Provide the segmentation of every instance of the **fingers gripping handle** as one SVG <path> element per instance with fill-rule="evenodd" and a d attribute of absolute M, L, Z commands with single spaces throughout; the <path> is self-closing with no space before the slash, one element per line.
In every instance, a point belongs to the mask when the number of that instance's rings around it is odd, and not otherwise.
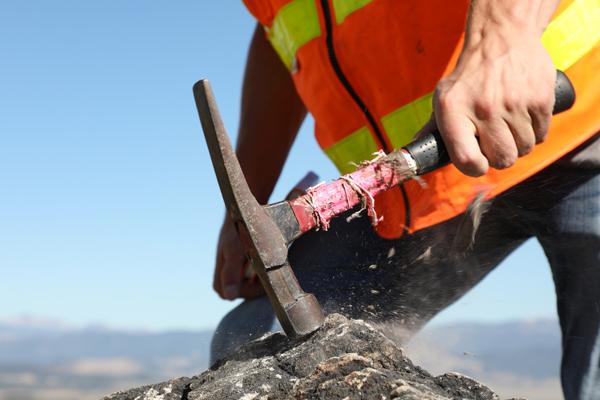
<path fill-rule="evenodd" d="M 446 165 L 451 161 L 439 131 L 437 131 L 421 138 L 404 147 L 405 150 L 409 152 L 417 165 L 417 175 L 421 175 Z M 575 101 L 575 92 L 572 84 L 566 75 L 561 71 L 557 71 L 557 76 L 555 86 L 555 101 L 553 114 L 558 114 L 571 108 Z"/>

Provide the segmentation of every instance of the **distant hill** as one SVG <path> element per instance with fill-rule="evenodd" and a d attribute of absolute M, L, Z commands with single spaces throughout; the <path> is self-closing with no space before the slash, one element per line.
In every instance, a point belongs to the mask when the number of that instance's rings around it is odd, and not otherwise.
<path fill-rule="evenodd" d="M 0 341 L 0 366 L 20 364 L 43 366 L 53 366 L 85 358 L 110 358 L 114 357 L 129 358 L 144 364 L 160 363 L 166 358 L 178 357 L 193 358 L 197 368 L 206 368 L 208 363 L 208 348 L 212 332 L 177 332 L 155 333 L 132 333 L 113 331 L 104 331 L 84 330 L 75 332 L 50 333 L 46 336 L 41 334 L 8 341 Z"/>
<path fill-rule="evenodd" d="M 33 324 L 21 322 L 0 322 L 0 400 L 82 400 L 95 399 L 114 391 L 181 376 L 194 376 L 208 367 L 208 353 L 212 332 L 170 332 L 158 333 L 117 331 L 99 327 L 82 329 L 73 329 L 54 322 Z M 560 357 L 560 337 L 557 322 L 541 320 L 529 322 L 515 322 L 500 324 L 477 324 L 465 323 L 427 329 L 413 340 L 406 350 L 410 357 L 433 373 L 452 370 L 475 377 L 506 397 L 513 396 L 527 396 L 531 399 L 561 399 L 557 373 Z"/>
<path fill-rule="evenodd" d="M 209 346 L 212 332 L 171 332 L 157 333 L 116 331 L 103 328 L 90 328 L 76 330 L 60 326 L 0 323 L 0 400 L 60 400 L 76 400 L 97 399 L 110 392 L 141 384 L 156 382 L 173 377 L 194 375 L 207 368 Z"/>

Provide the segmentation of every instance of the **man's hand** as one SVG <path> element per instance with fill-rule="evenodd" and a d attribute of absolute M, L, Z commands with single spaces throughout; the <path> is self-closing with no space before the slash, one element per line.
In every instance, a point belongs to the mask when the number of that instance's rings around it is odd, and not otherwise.
<path fill-rule="evenodd" d="M 465 44 L 454 71 L 438 83 L 433 102 L 435 120 L 454 164 L 465 175 L 478 176 L 485 174 L 490 166 L 500 170 L 514 164 L 518 157 L 528 154 L 536 144 L 544 140 L 548 130 L 554 102 L 555 67 L 539 39 L 556 5 L 556 0 L 522 1 L 473 0 L 466 31 Z"/>
<path fill-rule="evenodd" d="M 224 299 L 232 300 L 241 297 L 247 299 L 256 297 L 264 293 L 257 276 L 247 277 L 246 271 L 249 267 L 242 244 L 238 236 L 234 225 L 229 218 L 226 217 L 222 226 L 217 247 L 217 255 L 213 286 L 214 290 Z"/>

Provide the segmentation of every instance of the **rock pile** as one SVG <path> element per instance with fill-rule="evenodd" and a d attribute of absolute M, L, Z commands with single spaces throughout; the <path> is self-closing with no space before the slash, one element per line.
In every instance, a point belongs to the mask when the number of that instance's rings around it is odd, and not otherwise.
<path fill-rule="evenodd" d="M 460 399 L 495 400 L 499 397 L 485 386 L 465 376 L 449 373 L 435 377 L 412 363 L 394 343 L 368 324 L 361 321 L 351 320 L 337 314 L 328 316 L 321 330 L 301 341 L 293 341 L 278 333 L 268 335 L 245 345 L 201 374 L 191 378 L 181 378 L 106 396 L 104 400 L 293 400 L 327 399 L 352 400 L 364 399 L 433 400 Z"/>

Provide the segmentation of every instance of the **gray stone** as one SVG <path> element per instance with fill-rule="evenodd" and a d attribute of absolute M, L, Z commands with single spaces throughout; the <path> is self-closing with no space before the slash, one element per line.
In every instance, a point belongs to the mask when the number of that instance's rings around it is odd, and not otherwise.
<path fill-rule="evenodd" d="M 200 375 L 190 378 L 182 378 L 163 383 L 108 395 L 104 400 L 301 400 L 332 400 L 387 399 L 410 400 L 498 400 L 498 396 L 488 388 L 470 378 L 459 374 L 449 373 L 435 377 L 412 363 L 404 354 L 401 348 L 367 323 L 357 320 L 350 320 L 338 314 L 332 314 L 326 318 L 324 326 L 310 337 L 296 341 L 290 340 L 280 333 L 271 334 L 244 345 Z"/>

